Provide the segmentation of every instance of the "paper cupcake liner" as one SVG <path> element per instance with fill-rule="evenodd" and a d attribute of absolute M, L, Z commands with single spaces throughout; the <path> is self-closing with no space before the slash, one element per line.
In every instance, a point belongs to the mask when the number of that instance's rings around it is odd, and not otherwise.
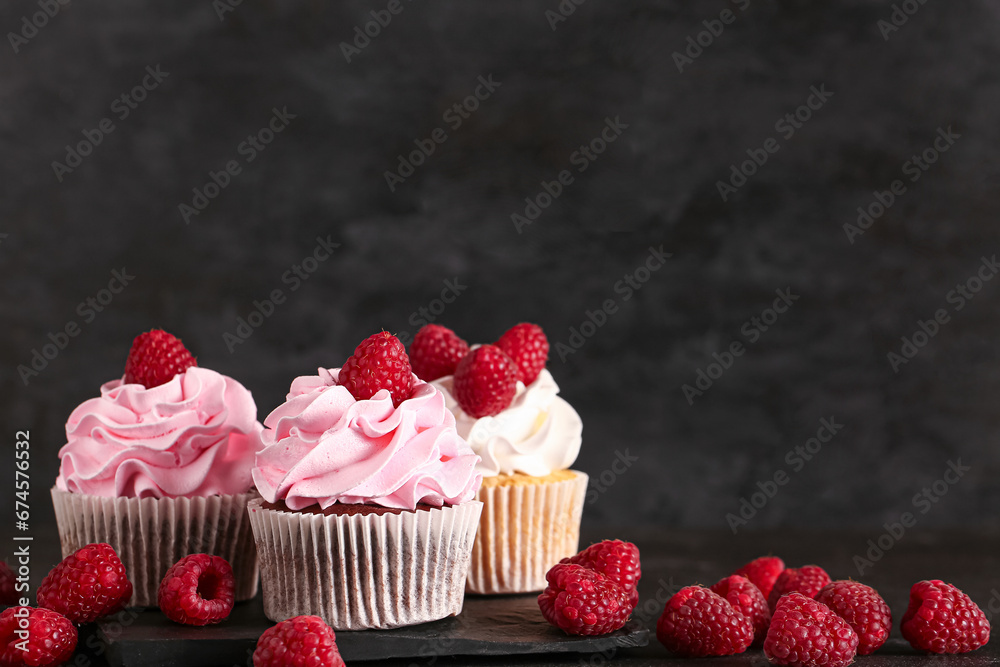
<path fill-rule="evenodd" d="M 249 513 L 260 561 L 265 616 L 277 622 L 302 614 L 317 615 L 337 631 L 406 626 L 460 614 L 463 604 L 465 579 L 483 503 L 471 501 L 456 506 L 381 515 L 326 515 L 264 509 L 260 499 L 250 502 Z"/>
<path fill-rule="evenodd" d="M 473 549 L 467 588 L 469 592 L 483 594 L 504 594 L 540 591 L 546 587 L 545 573 L 563 558 L 577 553 L 581 520 L 588 479 L 585 473 L 573 471 L 576 477 L 564 481 L 526 484 L 515 484 L 481 488 L 476 497 L 484 506 L 477 537 Z"/>
<path fill-rule="evenodd" d="M 51 491 L 64 558 L 89 543 L 106 542 L 119 554 L 134 589 L 129 606 L 156 606 L 158 588 L 168 569 L 184 556 L 196 553 L 206 553 L 223 557 L 232 565 L 236 582 L 236 601 L 248 600 L 256 594 L 258 578 L 257 556 L 246 510 L 247 502 L 260 496 L 255 493 L 184 498 L 110 498 L 62 491 L 54 487 Z"/>

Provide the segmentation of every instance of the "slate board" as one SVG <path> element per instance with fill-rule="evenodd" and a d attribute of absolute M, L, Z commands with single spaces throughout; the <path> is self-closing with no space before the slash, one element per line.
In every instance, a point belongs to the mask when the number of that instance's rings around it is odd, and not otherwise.
<path fill-rule="evenodd" d="M 616 648 L 645 646 L 648 642 L 648 630 L 634 620 L 617 632 L 599 637 L 571 637 L 546 623 L 538 610 L 536 594 L 514 596 L 467 596 L 462 615 L 426 624 L 388 630 L 349 631 L 337 632 L 337 643 L 345 662 L 402 658 L 421 658 L 439 655 L 505 655 L 551 653 L 591 653 Z M 259 636 L 273 624 L 264 615 L 260 596 L 253 600 L 237 605 L 228 619 L 219 625 L 200 628 L 179 625 L 168 621 L 158 609 L 130 610 L 115 618 L 97 624 L 97 637 L 106 647 L 106 658 L 112 667 L 139 665 L 147 667 L 215 667 L 219 665 L 252 666 L 251 656 Z"/>

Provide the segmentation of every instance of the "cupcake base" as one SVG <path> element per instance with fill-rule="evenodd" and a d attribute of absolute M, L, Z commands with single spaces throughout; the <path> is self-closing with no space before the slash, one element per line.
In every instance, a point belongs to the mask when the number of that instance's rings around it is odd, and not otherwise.
<path fill-rule="evenodd" d="M 481 594 L 508 594 L 540 591 L 546 587 L 546 572 L 561 559 L 577 553 L 581 520 L 588 479 L 585 473 L 572 470 L 562 470 L 540 478 L 517 474 L 485 478 L 476 498 L 483 502 L 483 513 L 472 554 L 472 560 L 466 587 L 469 592 Z"/>
<path fill-rule="evenodd" d="M 257 557 L 246 509 L 248 501 L 260 497 L 255 493 L 185 498 L 112 498 L 65 492 L 53 487 L 51 491 L 64 558 L 87 544 L 105 542 L 113 547 L 121 559 L 134 589 L 129 606 L 156 606 L 158 588 L 168 569 L 184 556 L 196 553 L 206 553 L 223 557 L 232 565 L 236 582 L 236 601 L 250 600 L 257 593 L 258 571 Z"/>
<path fill-rule="evenodd" d="M 461 612 L 472 547 L 483 504 L 474 500 L 458 505 L 412 511 L 359 511 L 347 505 L 329 512 L 284 510 L 257 499 L 249 503 L 249 515 L 259 553 L 265 615 L 276 623 L 301 614 L 317 615 L 337 631 L 398 627 L 441 619 Z"/>

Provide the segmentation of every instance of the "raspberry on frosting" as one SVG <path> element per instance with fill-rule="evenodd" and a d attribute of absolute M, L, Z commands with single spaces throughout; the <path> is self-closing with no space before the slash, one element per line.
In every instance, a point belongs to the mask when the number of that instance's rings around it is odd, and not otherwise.
<path fill-rule="evenodd" d="M 475 471 L 479 458 L 455 430 L 455 417 L 446 409 L 444 396 L 435 387 L 414 377 L 412 395 L 395 407 L 387 391 L 364 400 L 356 400 L 347 388 L 338 384 L 339 369 L 319 369 L 318 374 L 294 379 L 286 401 L 265 419 L 264 448 L 257 456 L 252 475 L 259 491 L 267 502 L 283 501 L 293 511 L 317 504 L 324 508 L 338 502 L 372 504 L 413 510 L 420 503 L 433 505 L 458 504 L 472 499 L 481 484 L 481 475 Z"/>

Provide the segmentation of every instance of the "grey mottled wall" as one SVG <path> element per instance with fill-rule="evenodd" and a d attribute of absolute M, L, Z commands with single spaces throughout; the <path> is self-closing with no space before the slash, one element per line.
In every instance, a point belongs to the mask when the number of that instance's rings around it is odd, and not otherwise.
<path fill-rule="evenodd" d="M 745 527 L 866 524 L 873 528 L 914 510 L 923 525 L 998 523 L 998 281 L 986 282 L 970 300 L 952 293 L 1000 250 L 997 216 L 1000 126 L 1000 10 L 990 1 L 926 2 L 885 40 L 878 21 L 893 19 L 890 2 L 738 0 L 585 2 L 551 29 L 551 2 L 410 2 L 348 63 L 340 45 L 387 3 L 244 2 L 220 19 L 210 0 L 73 2 L 14 50 L 9 37 L 39 5 L 9 1 L 0 6 L 0 188 L 0 264 L 2 288 L 0 439 L 11 442 L 17 429 L 31 428 L 39 522 L 50 516 L 43 491 L 54 477 L 63 424 L 71 409 L 121 372 L 130 341 L 141 330 L 162 326 L 182 336 L 204 365 L 235 376 L 251 388 L 263 415 L 281 401 L 291 377 L 342 363 L 357 342 L 380 328 L 407 334 L 451 280 L 465 287 L 439 318 L 471 341 L 491 341 L 517 320 L 539 321 L 556 345 L 609 300 L 614 312 L 574 354 L 554 355 L 550 369 L 585 421 L 585 444 L 577 466 L 604 481 L 593 493 L 586 520 L 722 527 L 765 480 L 786 480 Z M 23 383 L 16 369 L 72 320 L 81 330 L 38 376 Z M 227 346 L 224 335 L 275 289 L 287 298 L 245 342 Z M 912 359 L 894 369 L 887 357 L 941 308 L 947 320 Z M 445 142 L 391 191 L 384 173 L 433 133 Z M 896 181 L 901 195 L 864 233 L 849 239 L 844 227 Z M 196 216 L 178 210 L 232 159 L 239 172 Z M 563 192 L 520 231 L 510 217 L 565 170 Z M 52 166 L 106 118 L 115 126 L 70 173 Z M 299 286 L 286 272 L 314 250 L 318 236 L 342 245 Z M 123 267 L 136 277 L 102 312 L 77 309 Z M 957 460 L 970 468 L 936 503 L 913 498 Z M 768 160 L 723 200 L 718 185 L 749 152 Z M 262 151 L 241 144 L 284 108 L 295 117 Z M 958 136 L 925 172 L 903 165 L 949 128 Z M 628 300 L 625 282 L 660 245 L 670 256 Z M 608 118 L 626 126 L 593 162 L 574 152 L 600 136 Z M 144 81 L 147 66 L 168 73 L 133 109 L 116 99 Z M 831 417 L 843 427 L 808 461 L 796 452 Z M 477 90 L 480 76 L 500 83 L 465 119 L 448 110 Z M 723 31 L 679 72 L 676 58 L 706 25 Z M 750 318 L 770 317 L 776 289 L 798 297 L 764 332 Z M 702 395 L 683 394 L 700 370 L 719 376 Z M 736 342 L 742 352 L 722 374 L 709 364 Z M 781 120 L 811 100 L 806 122 Z"/>

